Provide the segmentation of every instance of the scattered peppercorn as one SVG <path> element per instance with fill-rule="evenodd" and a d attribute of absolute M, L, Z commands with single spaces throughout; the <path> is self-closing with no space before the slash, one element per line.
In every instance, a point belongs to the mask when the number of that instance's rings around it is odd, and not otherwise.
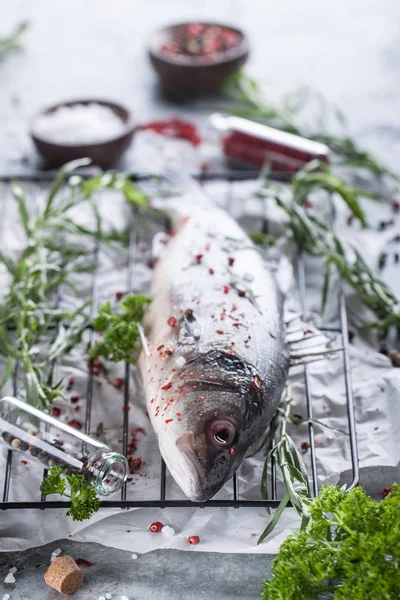
<path fill-rule="evenodd" d="M 75 383 L 75 379 L 72 377 L 70 378 L 69 378 L 66 390 L 69 391 L 71 390 Z"/>
<path fill-rule="evenodd" d="M 89 567 L 93 565 L 94 564 L 89 561 L 85 559 L 79 558 L 75 561 L 78 566 L 82 566 Z"/>
<path fill-rule="evenodd" d="M 139 458 L 129 458 L 128 460 L 128 464 L 131 472 L 135 472 L 139 470 L 141 468 L 142 464 L 142 460 L 139 456 Z"/>
<path fill-rule="evenodd" d="M 116 301 L 120 301 L 125 297 L 126 293 L 124 292 L 118 291 L 117 293 L 116 291 L 115 298 L 116 296 Z"/>
<path fill-rule="evenodd" d="M 228 264 L 229 266 L 233 266 L 234 262 L 235 262 L 235 258 L 231 256 L 229 256 L 228 259 Z"/>
<path fill-rule="evenodd" d="M 82 428 L 82 424 L 78 421 L 76 419 L 72 419 L 67 422 L 67 424 L 70 426 L 76 429 L 81 430 Z"/>
<path fill-rule="evenodd" d="M 115 388 L 120 389 L 124 386 L 124 380 L 121 378 L 115 378 L 112 383 L 112 384 Z"/>
<path fill-rule="evenodd" d="M 199 544 L 200 540 L 199 536 L 189 536 L 186 541 L 188 543 L 192 545 L 196 545 Z"/>
<path fill-rule="evenodd" d="M 195 125 L 187 121 L 177 118 L 172 118 L 170 119 L 153 121 L 139 126 L 138 130 L 151 130 L 161 135 L 164 135 L 172 138 L 185 139 L 190 142 L 194 146 L 198 146 L 202 141 L 197 128 Z"/>
<path fill-rule="evenodd" d="M 383 499 L 384 498 L 387 497 L 390 493 L 394 491 L 394 487 L 393 486 L 389 486 L 391 487 L 385 488 L 381 491 L 381 495 Z"/>
<path fill-rule="evenodd" d="M 305 442 L 302 442 L 300 447 L 302 452 L 305 453 L 309 450 L 310 446 L 310 443 L 307 441 L 303 441 Z"/>
<path fill-rule="evenodd" d="M 159 522 L 154 522 L 149 526 L 149 530 L 153 533 L 156 533 L 161 532 L 164 526 L 163 523 Z"/>
<path fill-rule="evenodd" d="M 175 327 L 177 324 L 177 318 L 173 316 L 172 316 L 168 318 L 167 322 L 170 327 Z"/>
<path fill-rule="evenodd" d="M 400 210 L 400 202 L 398 200 L 394 200 L 393 202 L 392 200 L 392 208 L 393 212 L 398 213 Z"/>

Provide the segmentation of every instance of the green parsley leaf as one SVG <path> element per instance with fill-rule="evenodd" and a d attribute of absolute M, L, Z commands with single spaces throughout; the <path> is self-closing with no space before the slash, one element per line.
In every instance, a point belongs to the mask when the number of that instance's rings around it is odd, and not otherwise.
<path fill-rule="evenodd" d="M 93 485 L 88 484 L 83 475 L 66 475 L 66 478 L 61 477 L 66 474 L 64 468 L 54 466 L 50 470 L 47 478 L 41 482 L 40 489 L 45 496 L 52 494 L 58 494 L 71 499 L 71 508 L 65 513 L 75 521 L 82 521 L 91 517 L 100 507 L 100 502 L 96 495 L 96 491 Z M 66 485 L 67 481 L 70 487 L 70 493 L 66 493 Z"/>
<path fill-rule="evenodd" d="M 330 594 L 321 597 L 337 600 L 394 600 L 400 597 L 400 485 L 394 484 L 392 492 L 380 503 L 367 496 L 361 487 L 346 492 L 335 486 L 324 486 L 319 496 L 312 501 L 309 508 L 311 519 L 306 528 L 287 538 L 281 546 L 272 568 L 272 579 L 264 582 L 261 600 L 316 600 L 322 594 Z"/>
<path fill-rule="evenodd" d="M 70 487 L 71 507 L 66 514 L 72 516 L 73 521 L 82 521 L 90 517 L 99 510 L 100 506 L 99 498 L 97 498 L 95 488 L 91 485 L 88 486 L 83 475 L 70 475 L 66 477 Z"/>
<path fill-rule="evenodd" d="M 111 307 L 110 302 L 106 302 L 100 309 L 98 316 L 94 319 L 93 326 L 96 332 L 104 332 L 104 337 L 93 346 L 90 353 L 90 358 L 96 358 L 101 356 L 113 362 L 125 361 L 134 364 L 133 354 L 137 348 L 140 336 L 138 326 L 142 321 L 147 306 L 150 301 L 148 297 L 137 295 L 127 295 L 121 303 L 122 312 L 118 313 L 114 312 Z"/>
<path fill-rule="evenodd" d="M 45 497 L 50 494 L 59 494 L 64 495 L 66 488 L 66 482 L 61 476 L 64 472 L 64 468 L 54 466 L 50 470 L 48 476 L 41 482 L 40 489 Z"/>

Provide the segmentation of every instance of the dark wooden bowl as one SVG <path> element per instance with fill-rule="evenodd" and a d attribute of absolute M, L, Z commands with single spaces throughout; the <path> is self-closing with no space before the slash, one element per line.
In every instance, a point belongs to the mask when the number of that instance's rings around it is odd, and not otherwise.
<path fill-rule="evenodd" d="M 184 64 L 170 55 L 165 54 L 162 50 L 163 46 L 170 38 L 173 30 L 189 24 L 190 23 L 181 23 L 165 27 L 158 30 L 150 38 L 148 54 L 151 62 L 160 79 L 162 86 L 170 92 L 181 92 L 191 95 L 215 92 L 219 90 L 227 78 L 239 71 L 248 58 L 249 50 L 247 39 L 243 31 L 231 26 L 217 23 L 202 22 L 201 24 L 227 27 L 238 33 L 240 37 L 239 43 L 232 49 L 229 57 L 222 57 L 216 60 L 210 58 L 207 62 Z"/>
<path fill-rule="evenodd" d="M 109 101 L 94 99 L 84 99 L 63 102 L 53 105 L 43 110 L 34 118 L 30 132 L 31 137 L 37 149 L 43 158 L 48 167 L 58 167 L 72 160 L 87 157 L 91 159 L 94 164 L 104 169 L 112 168 L 119 160 L 130 145 L 135 131 L 135 127 L 132 115 L 130 111 L 121 105 Z M 93 103 L 100 104 L 110 108 L 118 115 L 125 124 L 125 131 L 116 137 L 103 142 L 85 145 L 71 145 L 55 143 L 42 137 L 35 132 L 35 125 L 36 121 L 40 116 L 54 112 L 59 108 L 63 106 L 72 106 L 76 104 L 91 104 Z"/>

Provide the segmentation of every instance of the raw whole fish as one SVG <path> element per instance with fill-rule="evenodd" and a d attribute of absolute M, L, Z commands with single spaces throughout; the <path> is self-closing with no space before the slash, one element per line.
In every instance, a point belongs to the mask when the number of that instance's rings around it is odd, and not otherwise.
<path fill-rule="evenodd" d="M 161 454 L 172 476 L 188 498 L 194 501 L 205 501 L 217 493 L 227 479 L 232 476 L 250 450 L 260 441 L 276 410 L 286 381 L 289 365 L 289 352 L 286 344 L 282 297 L 271 271 L 266 267 L 258 250 L 239 226 L 226 212 L 212 204 L 194 201 L 191 205 L 183 203 L 172 213 L 173 232 L 155 267 L 151 293 L 152 301 L 145 316 L 144 329 L 147 341 L 147 351 L 142 353 L 140 367 L 145 388 L 148 413 L 157 436 Z"/>

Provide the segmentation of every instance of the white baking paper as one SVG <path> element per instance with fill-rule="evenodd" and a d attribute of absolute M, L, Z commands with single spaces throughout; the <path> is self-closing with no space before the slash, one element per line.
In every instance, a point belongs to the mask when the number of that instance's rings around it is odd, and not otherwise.
<path fill-rule="evenodd" d="M 100 543 L 139 553 L 161 548 L 247 553 L 274 553 L 288 533 L 298 527 L 298 519 L 291 508 L 286 510 L 270 538 L 257 547 L 257 539 L 270 519 L 263 508 L 204 508 L 101 509 L 89 522 L 75 523 L 60 510 L 15 510 L 0 513 L 1 551 L 20 550 L 63 538 Z M 357 338 L 350 350 L 361 481 L 373 495 L 378 496 L 381 489 L 399 478 L 400 447 L 398 433 L 400 426 L 400 370 L 392 367 L 389 359 L 376 351 L 379 344 L 375 336 Z M 130 386 L 130 429 L 143 428 L 134 457 L 142 459 L 140 472 L 131 475 L 128 485 L 128 500 L 158 499 L 159 493 L 160 463 L 156 440 L 146 413 L 142 394 L 133 370 Z M 314 418 L 335 429 L 348 430 L 342 355 L 333 357 L 308 366 L 314 414 Z M 124 365 L 109 365 L 108 381 L 104 376 L 95 378 L 92 417 L 92 432 L 103 422 L 108 443 L 115 450 L 121 450 L 123 391 L 112 385 L 113 380 L 124 375 Z M 347 435 L 316 425 L 315 434 L 319 484 L 351 481 L 349 444 Z M 259 227 L 260 215 L 265 214 L 259 200 L 248 200 L 257 183 L 236 183 L 228 190 L 227 183 L 205 184 L 205 192 L 233 212 L 249 230 Z M 83 421 L 87 380 L 87 364 L 84 341 L 59 367 L 57 375 L 76 380 L 70 395 L 79 395 L 82 400 L 76 405 L 60 404 L 65 419 L 74 418 Z M 107 249 L 101 252 L 101 265 L 98 281 L 99 304 L 108 298 L 114 302 L 116 291 L 128 292 L 126 258 Z M 14 453 L 10 500 L 40 500 L 41 465 L 21 464 L 22 454 Z M 371 261 L 375 261 L 382 247 L 394 233 L 395 225 L 388 236 L 373 231 L 363 232 L 356 226 L 346 226 L 347 209 L 337 200 L 339 228 L 347 240 L 354 240 Z M 147 291 L 152 270 L 146 265 L 151 236 L 159 228 L 141 216 L 139 226 L 139 249 L 132 280 L 134 291 Z M 278 276 L 288 295 L 288 305 L 294 308 L 299 305 L 294 284 L 294 271 L 289 261 L 295 258 L 294 245 L 288 242 L 280 244 L 273 254 Z M 0 227 L 2 247 L 16 251 L 21 246 L 22 232 L 16 227 L 17 217 L 15 207 L 4 186 L 1 199 L 3 215 Z M 264 454 L 260 453 L 244 462 L 239 472 L 240 498 L 258 499 Z M 97 199 L 108 226 L 121 227 L 128 223 L 129 210 L 117 193 L 107 192 Z M 306 309 L 318 317 L 320 302 L 321 266 L 319 261 L 306 259 L 308 292 Z M 289 373 L 294 399 L 293 412 L 306 416 L 303 368 L 298 366 Z M 337 283 L 331 288 L 330 303 L 325 321 L 335 322 L 337 318 Z M 298 447 L 309 438 L 306 423 L 291 427 L 291 433 Z M 149 533 L 148 526 L 157 520 L 175 529 L 175 536 Z M 276 231 L 284 219 L 282 212 L 270 205 L 267 213 Z M 87 275 L 79 280 L 81 297 L 90 297 L 91 278 Z M 168 476 L 167 498 L 181 498 L 182 493 Z M 0 490 L 2 485 L 6 453 L 5 447 L 0 451 Z M 327 212 L 327 198 L 323 196 L 314 200 L 321 213 Z M 365 314 L 351 297 L 349 316 Z M 216 498 L 231 498 L 232 485 L 229 481 Z M 190 547 L 185 540 L 189 535 L 199 535 L 201 543 Z M 75 218 L 90 223 L 92 213 L 80 211 Z M 379 206 L 379 220 L 390 213 L 390 208 Z M 32 201 L 39 201 L 37 189 L 29 185 Z M 1 290 L 5 289 L 7 277 L 1 270 Z M 76 300 L 67 297 L 65 301 L 73 305 Z M 9 384 L 3 394 L 13 392 Z M 372 215 L 376 207 L 368 205 Z M 393 276 L 389 270 L 388 276 L 392 284 Z M 308 452 L 303 456 L 308 463 Z"/>

